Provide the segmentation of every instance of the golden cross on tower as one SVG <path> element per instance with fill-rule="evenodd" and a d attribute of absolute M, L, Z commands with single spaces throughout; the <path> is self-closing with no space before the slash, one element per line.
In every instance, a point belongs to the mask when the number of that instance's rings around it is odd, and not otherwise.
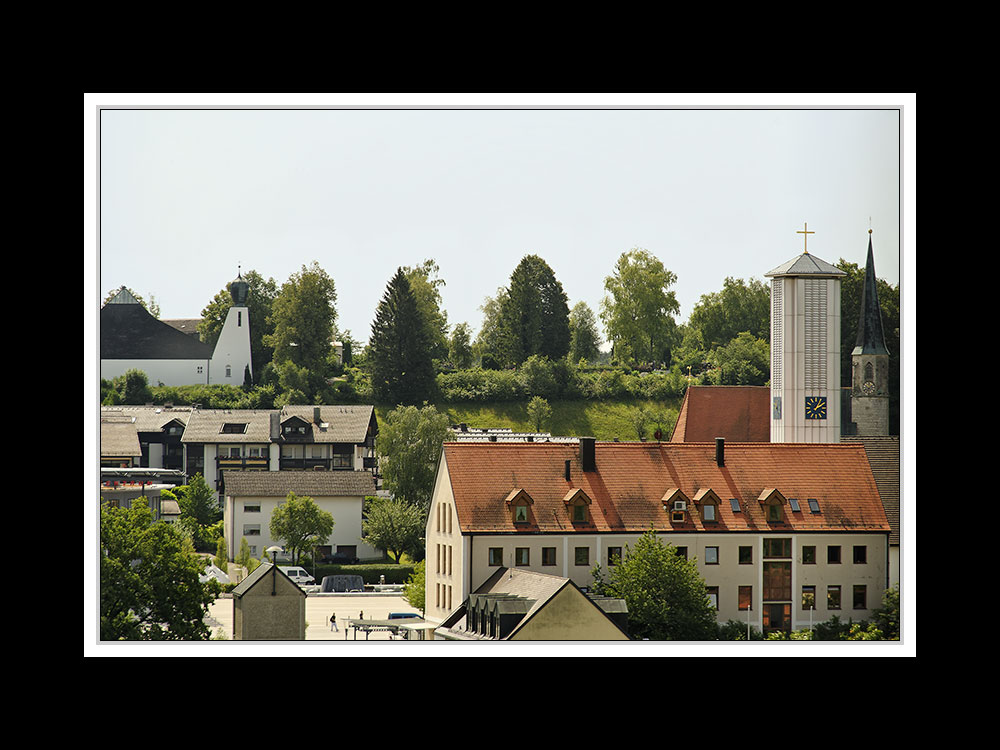
<path fill-rule="evenodd" d="M 807 248 L 807 244 L 808 234 L 812 234 L 816 232 L 812 231 L 807 231 L 807 223 L 804 222 L 804 230 L 797 230 L 796 234 L 797 233 L 804 234 L 804 253 L 808 254 Z"/>

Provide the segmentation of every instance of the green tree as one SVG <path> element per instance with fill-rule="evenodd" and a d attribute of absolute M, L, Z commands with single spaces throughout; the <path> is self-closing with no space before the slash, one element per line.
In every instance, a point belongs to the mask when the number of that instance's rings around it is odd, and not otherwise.
<path fill-rule="evenodd" d="M 239 550 L 234 559 L 235 564 L 240 566 L 246 568 L 248 573 L 252 570 L 251 565 L 252 558 L 249 545 L 245 537 L 241 537 Z"/>
<path fill-rule="evenodd" d="M 293 564 L 297 564 L 302 553 L 307 552 L 317 545 L 326 544 L 333 530 L 335 520 L 331 514 L 322 510 L 309 496 L 298 496 L 293 492 L 289 492 L 285 501 L 277 506 L 271 515 L 270 530 L 272 538 L 284 542 L 283 546 L 292 554 Z"/>
<path fill-rule="evenodd" d="M 471 367 L 474 355 L 471 340 L 471 331 L 469 325 L 463 322 L 454 327 L 449 344 L 449 358 L 453 366 L 459 369 L 467 369 Z"/>
<path fill-rule="evenodd" d="M 334 280 L 314 261 L 309 267 L 303 266 L 300 272 L 292 275 L 282 287 L 272 302 L 269 320 L 273 327 L 273 333 L 264 336 L 263 343 L 273 348 L 273 361 L 277 364 L 289 362 L 306 369 L 312 378 L 307 396 L 311 399 L 314 392 L 322 388 L 329 355 L 336 332 L 336 292 Z"/>
<path fill-rule="evenodd" d="M 449 418 L 429 405 L 419 409 L 412 405 L 399 407 L 387 413 L 380 428 L 377 446 L 384 487 L 395 497 L 420 508 L 425 512 L 429 506 L 442 446 L 450 433 Z"/>
<path fill-rule="evenodd" d="M 252 370 L 259 383 L 262 369 L 273 359 L 273 347 L 265 344 L 265 339 L 273 335 L 275 328 L 274 322 L 270 319 L 273 303 L 278 294 L 277 285 L 273 278 L 266 279 L 258 272 L 252 270 L 243 275 L 243 279 L 249 286 L 247 305 L 250 336 Z M 229 311 L 233 304 L 231 293 L 227 287 L 219 291 L 202 311 L 198 329 L 202 341 L 214 347 L 217 342 Z"/>
<path fill-rule="evenodd" d="M 220 537 L 217 542 L 216 554 L 213 560 L 213 563 L 224 572 L 228 570 L 228 545 L 224 537 Z"/>
<path fill-rule="evenodd" d="M 569 313 L 566 294 L 550 266 L 538 255 L 528 255 L 523 258 L 512 273 L 506 295 L 500 301 L 500 321 L 504 348 L 501 354 L 506 365 L 519 365 L 534 353 L 554 360 L 562 358 L 569 352 L 570 340 Z"/>
<path fill-rule="evenodd" d="M 204 568 L 201 558 L 184 548 L 184 536 L 170 524 L 155 522 L 147 502 L 141 498 L 132 501 L 131 509 L 113 508 L 103 503 L 101 508 L 100 539 L 102 554 L 100 562 L 100 632 L 102 640 L 207 640 L 211 633 L 203 621 L 209 606 L 223 590 L 216 580 L 203 584 L 198 580 Z"/>
<path fill-rule="evenodd" d="M 425 597 L 425 574 L 426 560 L 422 560 L 416 564 L 413 572 L 404 587 L 404 597 L 410 605 L 416 608 L 422 613 L 426 610 Z"/>
<path fill-rule="evenodd" d="M 571 360 L 578 363 L 581 359 L 591 363 L 596 360 L 600 353 L 599 348 L 601 341 L 597 325 L 597 319 L 594 313 L 586 302 L 578 301 L 569 313 L 569 325 L 571 334 L 570 349 L 569 353 Z"/>
<path fill-rule="evenodd" d="M 708 350 L 727 344 L 741 332 L 748 332 L 756 338 L 770 341 L 770 291 L 767 285 L 755 278 L 748 281 L 727 277 L 720 292 L 702 295 L 699 302 L 695 305 L 689 319 L 689 326 L 700 331 L 703 344 Z"/>
<path fill-rule="evenodd" d="M 717 632 L 715 613 L 707 597 L 705 583 L 699 574 L 696 561 L 679 556 L 673 544 L 664 544 L 652 529 L 639 538 L 634 547 L 626 546 L 623 559 L 616 565 L 609 568 L 609 574 L 605 577 L 599 565 L 593 570 L 596 593 L 626 600 L 630 635 L 633 639 L 668 640 L 713 640 Z"/>
<path fill-rule="evenodd" d="M 119 404 L 138 405 L 149 403 L 153 401 L 153 394 L 145 371 L 132 368 L 128 370 L 122 375 L 114 377 L 110 383 L 110 388 L 106 389 L 102 401 L 103 405 L 115 405 Z"/>
<path fill-rule="evenodd" d="M 447 313 L 441 308 L 442 300 L 439 288 L 445 285 L 444 279 L 435 278 L 439 273 L 439 266 L 429 258 L 417 267 L 404 267 L 403 272 L 406 276 L 427 330 L 427 339 L 430 343 L 432 359 L 442 360 L 448 357 L 449 350 Z"/>
<path fill-rule="evenodd" d="M 403 554 L 417 548 L 421 543 L 425 528 L 425 517 L 423 509 L 400 498 L 376 498 L 372 497 L 365 500 L 365 516 L 362 523 L 362 541 L 377 549 L 383 550 L 393 557 L 398 565 Z"/>
<path fill-rule="evenodd" d="M 725 346 L 718 347 L 709 354 L 708 361 L 717 369 L 711 373 L 712 383 L 720 385 L 765 385 L 770 379 L 770 349 L 766 340 L 756 338 L 749 333 L 744 332 L 739 334 Z"/>
<path fill-rule="evenodd" d="M 600 314 L 615 355 L 620 360 L 635 363 L 669 363 L 671 347 L 675 344 L 676 324 L 673 317 L 680 309 L 675 294 L 670 288 L 677 280 L 676 274 L 666 269 L 661 261 L 645 249 L 635 248 L 619 256 L 612 275 L 605 278 L 605 289 L 607 293 L 602 301 Z"/>
<path fill-rule="evenodd" d="M 541 432 L 543 427 L 551 417 L 552 410 L 546 399 L 539 396 L 534 396 L 529 402 L 526 408 L 528 418 L 534 427 L 536 432 Z"/>
<path fill-rule="evenodd" d="M 367 358 L 374 397 L 377 402 L 394 405 L 422 403 L 434 393 L 435 375 L 431 354 L 432 345 L 428 338 L 427 328 L 404 270 L 400 267 L 391 280 L 377 309 L 367 353 Z"/>
<path fill-rule="evenodd" d="M 487 296 L 479 309 L 483 314 L 483 322 L 473 345 L 474 355 L 480 358 L 482 369 L 497 369 L 503 361 L 505 348 L 503 330 L 501 319 L 501 309 L 508 292 L 501 286 L 494 297 Z"/>

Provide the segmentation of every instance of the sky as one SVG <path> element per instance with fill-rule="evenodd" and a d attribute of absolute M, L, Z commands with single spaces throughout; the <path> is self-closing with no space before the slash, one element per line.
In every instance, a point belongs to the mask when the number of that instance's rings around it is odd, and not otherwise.
<path fill-rule="evenodd" d="M 830 101 L 805 97 L 710 97 L 692 102 L 664 97 L 609 97 L 575 105 L 580 97 L 523 97 L 501 102 L 468 97 L 361 97 L 318 97 L 176 96 L 164 102 L 147 95 L 96 95 L 89 116 L 96 131 L 93 247 L 95 306 L 122 284 L 159 305 L 161 319 L 199 317 L 202 310 L 239 272 L 254 270 L 280 285 L 315 260 L 335 281 L 337 326 L 366 342 L 376 308 L 395 269 L 433 259 L 440 268 L 442 306 L 451 325 L 466 322 L 478 333 L 484 298 L 495 295 L 525 254 L 538 254 L 552 267 L 572 306 L 582 299 L 598 315 L 606 280 L 622 252 L 643 247 L 678 277 L 674 287 L 683 323 L 702 296 L 721 290 L 726 277 L 765 280 L 764 273 L 804 252 L 804 227 L 809 228 L 807 251 L 833 264 L 842 258 L 863 266 L 871 232 L 877 277 L 899 284 L 904 217 L 901 167 L 904 95 L 859 96 Z"/>

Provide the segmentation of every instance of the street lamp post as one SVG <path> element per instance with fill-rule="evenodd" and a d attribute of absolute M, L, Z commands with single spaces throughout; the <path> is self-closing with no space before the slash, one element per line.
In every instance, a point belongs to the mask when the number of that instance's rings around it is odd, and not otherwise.
<path fill-rule="evenodd" d="M 276 596 L 276 554 L 282 550 L 282 548 L 273 544 L 272 546 L 266 549 L 265 552 L 271 553 L 272 557 L 272 596 Z"/>

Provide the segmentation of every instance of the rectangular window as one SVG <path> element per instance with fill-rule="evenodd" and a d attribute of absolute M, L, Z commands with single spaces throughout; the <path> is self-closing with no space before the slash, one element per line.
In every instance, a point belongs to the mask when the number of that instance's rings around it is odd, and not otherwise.
<path fill-rule="evenodd" d="M 753 564 L 753 546 L 739 546 L 739 564 Z"/>
<path fill-rule="evenodd" d="M 802 588 L 802 610 L 804 611 L 816 609 L 816 600 L 815 602 L 816 588 L 814 585 L 804 585 Z"/>
<path fill-rule="evenodd" d="M 763 567 L 763 601 L 792 601 L 791 562 L 764 562 Z"/>
<path fill-rule="evenodd" d="M 622 547 L 608 547 L 608 565 L 611 566 L 620 564 L 622 557 Z"/>
<path fill-rule="evenodd" d="M 739 610 L 747 611 L 752 609 L 752 586 L 738 586 L 738 606 Z"/>
<path fill-rule="evenodd" d="M 503 550 L 502 548 L 489 548 L 488 554 L 489 566 L 502 566 Z"/>
<path fill-rule="evenodd" d="M 687 559 L 687 546 L 679 546 L 675 548 L 677 556 Z"/>
<path fill-rule="evenodd" d="M 713 609 L 718 610 L 719 606 L 718 598 L 719 596 L 719 586 L 707 586 L 706 590 L 709 602 Z"/>
<path fill-rule="evenodd" d="M 867 609 L 867 604 L 866 585 L 853 585 L 853 609 Z"/>
<path fill-rule="evenodd" d="M 705 565 L 717 565 L 719 562 L 719 548 L 716 546 L 711 546 L 705 548 Z"/>
<path fill-rule="evenodd" d="M 542 566 L 556 566 L 556 547 L 544 547 L 542 550 Z"/>
<path fill-rule="evenodd" d="M 816 546 L 802 546 L 802 564 L 816 564 Z"/>
<path fill-rule="evenodd" d="M 526 505 L 521 504 L 515 506 L 514 515 L 514 523 L 520 523 L 527 522 L 528 518 L 527 509 Z"/>
<path fill-rule="evenodd" d="M 827 587 L 827 610 L 840 610 L 841 606 L 841 587 L 838 585 L 831 585 Z"/>
<path fill-rule="evenodd" d="M 243 531 L 244 536 L 259 536 L 261 532 L 260 531 L 260 524 L 245 524 Z"/>
<path fill-rule="evenodd" d="M 716 509 L 714 504 L 707 504 L 702 507 L 702 517 L 703 521 L 710 522 L 714 522 L 716 519 Z"/>
<path fill-rule="evenodd" d="M 249 513 L 259 513 L 261 507 L 259 503 L 253 504 L 245 503 L 243 508 L 244 512 Z"/>
<path fill-rule="evenodd" d="M 574 553 L 575 566 L 584 566 L 589 565 L 589 557 L 590 547 L 576 547 Z"/>
<path fill-rule="evenodd" d="M 573 522 L 586 522 L 587 518 L 587 507 L 583 504 L 578 504 L 573 506 L 572 517 Z"/>
<path fill-rule="evenodd" d="M 515 566 L 525 566 L 529 565 L 529 548 L 519 547 L 521 548 L 515 548 Z"/>
<path fill-rule="evenodd" d="M 855 564 L 867 564 L 867 549 L 865 545 L 855 545 L 853 548 L 853 560 Z"/>
<path fill-rule="evenodd" d="M 829 545 L 827 552 L 827 564 L 841 564 L 841 547 L 838 545 Z"/>
<path fill-rule="evenodd" d="M 765 538 L 763 541 L 763 558 L 768 559 L 778 558 L 783 559 L 791 558 L 791 538 Z"/>

